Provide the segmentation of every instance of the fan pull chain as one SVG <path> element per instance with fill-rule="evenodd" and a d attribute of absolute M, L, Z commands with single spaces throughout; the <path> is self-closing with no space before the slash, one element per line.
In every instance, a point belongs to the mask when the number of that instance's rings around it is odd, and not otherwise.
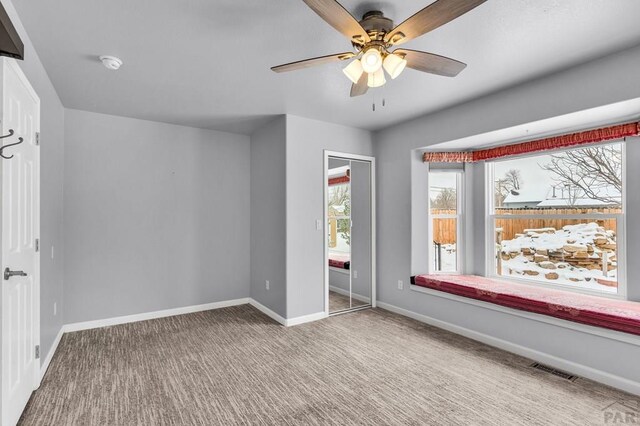
<path fill-rule="evenodd" d="M 376 110 L 376 99 L 375 92 L 373 92 L 372 95 L 373 99 L 372 106 L 372 111 L 375 112 Z M 384 98 L 384 93 L 383 94 L 383 95 L 381 103 L 382 107 L 385 107 L 386 105 L 386 98 Z M 383 87 L 383 92 L 384 92 L 384 88 Z"/>
<path fill-rule="evenodd" d="M 382 107 L 385 107 L 386 103 L 386 100 L 384 94 L 385 96 L 385 87 L 383 84 L 382 89 Z"/>

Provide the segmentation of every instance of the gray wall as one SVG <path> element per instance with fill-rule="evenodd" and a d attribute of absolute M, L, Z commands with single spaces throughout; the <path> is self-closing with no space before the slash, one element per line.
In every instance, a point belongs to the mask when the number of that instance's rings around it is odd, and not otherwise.
<path fill-rule="evenodd" d="M 640 371 L 637 367 L 638 348 L 631 345 L 493 311 L 487 309 L 412 291 L 407 284 L 410 275 L 421 271 L 412 270 L 412 231 L 411 227 L 412 187 L 411 176 L 420 176 L 412 149 L 474 135 L 634 98 L 640 97 L 637 72 L 640 67 L 640 46 L 577 67 L 383 130 L 375 134 L 375 150 L 378 168 L 377 188 L 378 192 L 377 228 L 378 300 L 443 321 L 483 333 L 564 359 L 640 382 Z M 477 255 L 468 270 L 478 273 L 483 270 L 484 204 L 476 202 L 471 218 L 466 218 L 476 241 L 470 241 Z M 482 199 L 484 181 L 479 164 L 469 170 L 467 181 Z M 628 241 L 637 241 L 640 237 L 637 229 L 628 229 Z M 640 278 L 640 268 L 631 261 L 629 275 Z M 397 290 L 397 280 L 405 281 L 404 290 Z M 630 253 L 637 253 L 637 243 L 629 245 Z M 629 206 L 630 213 L 639 209 Z M 476 177 L 469 183 L 469 175 Z"/>
<path fill-rule="evenodd" d="M 240 298 L 249 297 L 250 197 L 250 137 L 66 109 L 65 132 L 64 221 L 67 250 L 65 261 L 65 324 Z"/>
<path fill-rule="evenodd" d="M 286 184 L 287 262 L 287 319 L 324 311 L 324 238 L 323 231 L 316 229 L 316 220 L 323 222 L 324 149 L 371 156 L 373 150 L 371 133 L 367 131 L 294 116 L 287 115 L 286 168 L 287 180 Z"/>
<path fill-rule="evenodd" d="M 626 220 L 626 249 L 627 257 L 626 261 L 627 267 L 627 292 L 628 299 L 640 302 L 640 262 L 637 261 L 640 250 L 640 225 L 637 219 L 640 218 L 640 197 L 637 196 L 637 191 L 640 186 L 640 173 L 637 169 L 637 165 L 640 164 L 640 137 L 628 138 L 625 151 L 626 157 L 626 210 L 625 214 Z"/>
<path fill-rule="evenodd" d="M 350 270 L 335 270 L 330 268 L 328 273 L 329 277 L 329 284 L 330 288 L 339 289 L 349 293 L 350 285 Z M 335 310 L 333 306 L 329 305 L 329 311 L 331 312 Z"/>
<path fill-rule="evenodd" d="M 251 259 L 250 263 L 251 275 L 250 295 L 255 300 L 282 316 L 286 318 L 286 158 L 285 154 L 286 144 L 286 117 L 282 116 L 266 124 L 251 135 Z M 270 289 L 266 290 L 265 281 L 270 280 Z"/>
<path fill-rule="evenodd" d="M 25 46 L 25 60 L 18 63 L 40 98 L 41 104 L 41 176 L 40 180 L 41 188 L 41 250 L 40 317 L 41 361 L 43 363 L 63 323 L 63 257 L 64 253 L 63 234 L 63 172 L 64 150 L 64 109 L 58 96 L 10 0 L 3 0 L 2 3 L 23 41 Z M 55 247 L 54 259 L 51 255 L 51 247 Z M 54 303 L 57 303 L 57 314 L 54 316 Z"/>

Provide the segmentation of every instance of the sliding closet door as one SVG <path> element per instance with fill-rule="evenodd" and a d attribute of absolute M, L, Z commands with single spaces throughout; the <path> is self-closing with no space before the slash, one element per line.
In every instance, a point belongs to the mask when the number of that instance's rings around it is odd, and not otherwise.
<path fill-rule="evenodd" d="M 351 260 L 351 195 L 350 172 L 350 160 L 329 158 L 328 168 L 327 219 L 327 241 L 329 265 L 328 269 L 329 291 L 329 312 L 337 312 L 351 309 L 351 279 L 349 267 Z"/>
<path fill-rule="evenodd" d="M 351 235 L 351 263 L 350 267 L 351 277 L 351 303 L 352 307 L 371 304 L 372 277 L 372 228 L 371 215 L 372 211 L 371 194 L 371 166 L 370 162 L 351 161 L 351 218 L 352 222 Z"/>

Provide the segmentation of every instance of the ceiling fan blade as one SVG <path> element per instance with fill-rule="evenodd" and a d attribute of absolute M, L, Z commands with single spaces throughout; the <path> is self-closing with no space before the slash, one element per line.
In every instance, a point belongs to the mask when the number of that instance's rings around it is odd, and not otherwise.
<path fill-rule="evenodd" d="M 297 70 L 307 68 L 314 66 L 321 65 L 328 63 L 341 61 L 346 60 L 351 58 L 356 55 L 351 52 L 345 52 L 343 53 L 330 55 L 307 59 L 285 64 L 272 67 L 272 71 L 280 73 L 280 72 L 284 72 Z"/>
<path fill-rule="evenodd" d="M 317 13 L 320 17 L 350 40 L 359 44 L 363 44 L 370 41 L 370 37 L 360 24 L 341 4 L 334 0 L 303 0 L 309 7 Z"/>
<path fill-rule="evenodd" d="M 424 72 L 449 77 L 455 77 L 468 65 L 450 58 L 426 52 L 407 49 L 397 49 L 392 53 L 402 55 L 406 58 L 408 67 Z"/>
<path fill-rule="evenodd" d="M 368 91 L 368 75 L 367 73 L 363 73 L 361 77 L 359 79 L 357 84 L 352 84 L 350 95 L 351 97 L 355 97 L 363 95 Z"/>
<path fill-rule="evenodd" d="M 397 45 L 418 37 L 439 27 L 455 19 L 483 3 L 488 0 L 438 0 L 418 12 L 403 22 L 385 35 L 384 41 Z"/>

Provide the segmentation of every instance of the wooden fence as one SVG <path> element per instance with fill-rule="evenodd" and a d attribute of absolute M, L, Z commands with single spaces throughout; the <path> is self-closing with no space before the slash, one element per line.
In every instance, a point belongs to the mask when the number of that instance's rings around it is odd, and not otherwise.
<path fill-rule="evenodd" d="M 496 209 L 496 215 L 513 215 L 514 219 L 496 219 L 496 227 L 503 229 L 502 240 L 508 240 L 513 239 L 517 233 L 522 233 L 524 229 L 554 228 L 560 230 L 563 226 L 589 222 L 595 222 L 606 229 L 617 232 L 615 219 L 598 219 L 597 216 L 603 214 L 621 214 L 621 209 L 599 208 L 585 208 L 583 209 Z M 451 244 L 456 242 L 456 219 L 433 219 L 433 236 L 434 242 L 444 244 Z M 580 219 L 559 219 L 555 218 L 523 219 L 518 219 L 517 215 L 574 215 L 577 214 L 594 215 Z M 455 210 L 432 209 L 432 214 L 456 214 Z"/>

